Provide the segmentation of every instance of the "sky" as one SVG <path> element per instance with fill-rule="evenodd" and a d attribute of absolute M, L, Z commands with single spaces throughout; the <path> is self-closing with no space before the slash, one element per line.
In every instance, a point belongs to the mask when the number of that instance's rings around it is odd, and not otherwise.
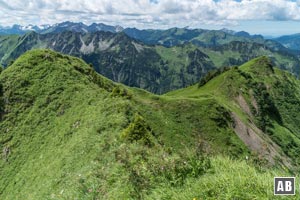
<path fill-rule="evenodd" d="M 31 24 L 37 25 L 48 24 L 53 24 L 65 21 L 82 22 L 87 24 L 96 23 L 105 23 L 111 25 L 119 25 L 125 27 L 134 27 L 142 29 L 152 28 L 155 29 L 164 29 L 174 27 L 183 27 L 213 29 L 218 29 L 225 28 L 238 31 L 243 30 L 253 34 L 259 34 L 276 36 L 287 34 L 300 33 L 300 0 L 0 0 L 0 26 L 10 26 L 14 24 L 26 25 Z"/>

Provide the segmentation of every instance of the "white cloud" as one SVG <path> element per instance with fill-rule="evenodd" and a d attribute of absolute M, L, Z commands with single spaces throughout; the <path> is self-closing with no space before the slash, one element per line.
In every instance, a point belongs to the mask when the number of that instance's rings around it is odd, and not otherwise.
<path fill-rule="evenodd" d="M 81 21 L 86 23 L 101 22 L 126 26 L 135 26 L 140 28 L 186 26 L 199 26 L 202 24 L 215 24 L 220 25 L 231 24 L 235 24 L 242 20 L 283 20 L 300 21 L 300 1 L 276 0 L 243 0 L 239 1 L 231 0 L 221 0 L 217 1 L 211 0 L 158 0 L 154 1 L 146 0 L 127 0 L 125 1 L 117 0 L 39 0 L 0 0 L 0 13 L 1 17 L 0 22 L 1 25 L 9 25 L 17 23 L 25 25 L 30 23 L 33 24 L 51 24 L 63 21 Z"/>

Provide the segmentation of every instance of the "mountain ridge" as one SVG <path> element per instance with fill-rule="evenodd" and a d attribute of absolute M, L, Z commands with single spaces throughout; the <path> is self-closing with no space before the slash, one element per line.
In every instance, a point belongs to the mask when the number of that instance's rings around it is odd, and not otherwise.
<path fill-rule="evenodd" d="M 246 198 L 273 198 L 272 187 L 274 175 L 291 175 L 286 169 L 292 170 L 300 164 L 297 150 L 300 146 L 298 121 L 300 97 L 296 91 L 300 91 L 300 82 L 290 74 L 274 67 L 271 60 L 265 57 L 256 58 L 240 67 L 231 68 L 213 77 L 201 87 L 197 85 L 171 92 L 164 95 L 154 95 L 141 89 L 128 87 L 114 82 L 96 73 L 93 68 L 80 59 L 47 50 L 32 50 L 25 53 L 0 74 L 0 108 L 4 114 L 0 120 L 0 148 L 6 152 L 0 162 L 0 199 L 16 199 L 20 198 L 43 199 L 51 198 L 70 199 L 91 199 L 96 198 L 107 199 L 118 198 L 122 199 L 167 198 L 177 197 L 181 199 L 200 197 L 214 200 L 216 195 L 226 198 L 243 198 L 245 189 L 251 187 Z M 220 175 L 227 181 L 219 180 Z M 225 185 L 229 190 L 224 191 Z"/>

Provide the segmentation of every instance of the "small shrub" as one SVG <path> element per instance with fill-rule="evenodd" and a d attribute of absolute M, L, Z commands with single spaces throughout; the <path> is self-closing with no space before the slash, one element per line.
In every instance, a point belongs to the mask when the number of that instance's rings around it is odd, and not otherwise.
<path fill-rule="evenodd" d="M 216 115 L 210 118 L 214 121 L 215 121 L 218 127 L 226 128 L 227 127 L 234 124 L 234 122 L 228 110 L 227 111 L 224 107 L 220 106 L 218 106 L 215 108 L 218 114 L 219 115 Z"/>
<path fill-rule="evenodd" d="M 115 86 L 112 91 L 111 94 L 111 96 L 115 97 L 116 96 L 124 97 L 128 99 L 131 99 L 132 95 L 124 88 L 120 88 L 119 86 Z"/>
<path fill-rule="evenodd" d="M 132 121 L 127 128 L 122 132 L 121 137 L 130 141 L 131 142 L 137 141 L 141 141 L 146 145 L 151 146 L 154 144 L 152 139 L 154 135 L 154 134 L 151 128 L 146 122 L 142 116 L 136 113 L 134 117 L 133 123 Z"/>
<path fill-rule="evenodd" d="M 237 68 L 238 73 L 246 79 L 248 80 L 253 78 L 252 77 L 249 73 L 248 73 L 241 70 Z"/>

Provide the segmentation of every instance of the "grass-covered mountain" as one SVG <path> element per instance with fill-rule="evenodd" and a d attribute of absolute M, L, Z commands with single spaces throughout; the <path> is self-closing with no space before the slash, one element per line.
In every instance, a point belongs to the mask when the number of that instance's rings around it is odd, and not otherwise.
<path fill-rule="evenodd" d="M 298 170 L 299 161 L 298 152 L 300 143 L 299 126 L 300 83 L 291 75 L 274 67 L 269 59 L 262 57 L 251 61 L 243 66 L 209 74 L 196 85 L 160 96 L 112 82 L 95 72 L 90 66 L 79 59 L 47 50 L 33 50 L 24 54 L 0 74 L 0 147 L 2 151 L 2 158 L 0 162 L 0 199 L 201 199 L 273 199 L 273 177 L 291 175 L 285 169 Z"/>
<path fill-rule="evenodd" d="M 289 71 L 299 76 L 299 60 L 297 56 L 291 53 L 284 51 L 277 51 L 263 44 L 251 42 L 234 41 L 220 46 L 212 47 L 199 47 L 190 43 L 171 47 L 167 47 L 160 45 L 147 45 L 129 37 L 123 33 L 97 32 L 86 33 L 74 32 L 69 32 L 41 34 L 33 32 L 28 33 L 22 36 L 0 36 L 0 63 L 4 66 L 8 66 L 17 58 L 28 50 L 33 49 L 48 48 L 66 54 L 72 55 L 80 58 L 93 65 L 97 72 L 117 82 L 123 83 L 129 86 L 139 87 L 155 93 L 161 94 L 172 90 L 186 87 L 194 84 L 208 72 L 215 69 L 235 65 L 239 65 L 256 57 L 264 55 L 271 57 L 276 66 Z"/>
<path fill-rule="evenodd" d="M 270 144 L 276 149 L 277 144 L 285 154 L 278 153 L 282 155 L 287 155 L 292 158 L 292 163 L 299 165 L 299 160 L 296 156 L 299 148 L 300 137 L 298 128 L 299 98 L 299 81 L 292 75 L 286 72 L 279 70 L 273 66 L 271 60 L 265 57 L 260 57 L 249 62 L 239 67 L 235 67 L 223 73 L 217 71 L 209 74 L 196 85 L 185 89 L 175 91 L 168 94 L 168 96 L 179 96 L 187 98 L 214 98 L 226 108 L 230 109 L 234 114 L 232 116 L 235 122 L 233 126 L 239 136 L 246 144 L 255 146 L 263 149 Z M 247 140 L 254 137 L 262 138 L 270 138 L 263 142 L 261 147 L 258 142 L 252 143 Z M 237 107 L 242 110 L 236 112 L 234 111 Z M 242 111 L 243 113 L 240 117 L 238 113 Z M 272 155 L 272 150 L 267 150 Z M 235 115 L 239 116 L 238 120 Z"/>

